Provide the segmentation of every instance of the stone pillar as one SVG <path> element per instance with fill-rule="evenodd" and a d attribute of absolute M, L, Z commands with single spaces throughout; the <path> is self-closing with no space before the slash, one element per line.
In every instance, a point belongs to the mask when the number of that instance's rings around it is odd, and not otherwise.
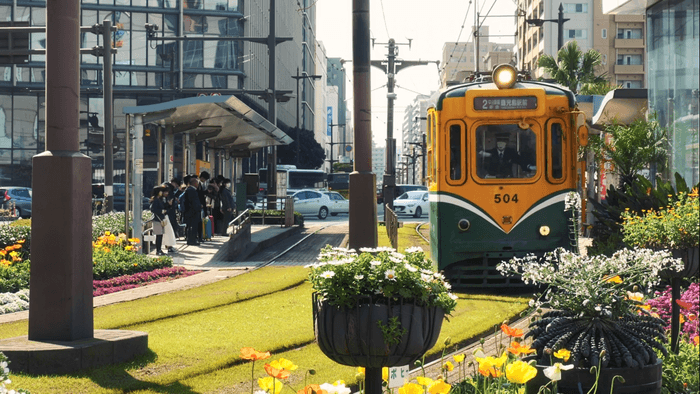
<path fill-rule="evenodd" d="M 33 158 L 32 181 L 33 195 L 30 300 L 28 339 L 38 341 L 71 341 L 93 338 L 92 258 L 91 193 L 91 159 L 79 152 L 79 98 L 80 0 L 54 0 L 47 2 L 47 12 L 46 47 L 46 151 Z"/>

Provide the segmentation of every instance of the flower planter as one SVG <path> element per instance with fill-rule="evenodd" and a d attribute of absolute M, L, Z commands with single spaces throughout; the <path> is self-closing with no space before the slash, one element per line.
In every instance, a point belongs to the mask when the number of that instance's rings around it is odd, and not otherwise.
<path fill-rule="evenodd" d="M 682 260 L 684 264 L 684 268 L 681 272 L 669 271 L 664 271 L 662 274 L 667 277 L 675 277 L 686 278 L 695 276 L 698 274 L 699 262 L 699 247 L 695 247 L 682 249 L 675 249 L 671 250 L 673 257 Z"/>
<path fill-rule="evenodd" d="M 639 368 L 602 368 L 598 381 L 598 387 L 596 393 L 603 394 L 611 393 L 611 382 L 615 376 L 623 376 L 625 384 L 616 379 L 613 386 L 612 394 L 661 394 L 662 380 L 662 361 L 658 359 L 657 363 Z M 586 368 L 574 368 L 574 369 L 562 371 L 561 378 L 557 385 L 558 393 L 563 394 L 572 394 L 587 393 L 594 386 L 596 379 L 596 375 Z M 542 372 L 548 366 L 537 365 L 538 373 L 536 377 L 526 383 L 526 394 L 536 394 L 540 388 L 550 381 Z"/>
<path fill-rule="evenodd" d="M 313 298 L 315 335 L 320 348 L 325 355 L 334 361 L 343 365 L 376 368 L 410 364 L 419 358 L 428 350 L 435 345 L 441 329 L 444 313 L 440 307 L 423 307 L 404 300 L 394 303 L 379 303 L 369 297 L 357 298 L 355 307 L 349 308 L 332 306 L 315 294 Z M 406 329 L 397 345 L 386 345 L 379 322 L 385 326 L 392 317 L 398 317 L 401 329 Z"/>

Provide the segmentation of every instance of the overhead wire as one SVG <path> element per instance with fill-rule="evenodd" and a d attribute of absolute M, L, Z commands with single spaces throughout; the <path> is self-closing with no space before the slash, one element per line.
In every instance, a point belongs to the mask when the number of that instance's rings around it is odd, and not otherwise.
<path fill-rule="evenodd" d="M 387 39 L 391 38 L 391 35 L 389 34 L 388 27 L 386 19 L 386 16 L 383 5 L 383 0 L 380 0 L 380 3 L 385 29 L 387 35 Z"/>

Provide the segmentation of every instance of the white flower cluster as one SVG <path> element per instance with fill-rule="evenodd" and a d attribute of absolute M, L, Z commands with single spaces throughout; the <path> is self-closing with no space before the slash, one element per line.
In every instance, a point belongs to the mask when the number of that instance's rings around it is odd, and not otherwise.
<path fill-rule="evenodd" d="M 29 309 L 29 289 L 23 289 L 16 293 L 0 293 L 0 314 L 12 313 Z"/>
<path fill-rule="evenodd" d="M 576 192 L 570 192 L 566 195 L 565 200 L 565 211 L 575 210 L 575 212 L 577 212 L 581 210 L 581 200 L 580 195 Z"/>
<path fill-rule="evenodd" d="M 500 263 L 496 268 L 504 275 L 520 275 L 525 284 L 548 286 L 542 297 L 543 302 L 531 302 L 532 306 L 538 307 L 543 305 L 557 309 L 564 309 L 586 314 L 601 316 L 612 316 L 626 313 L 636 303 L 627 296 L 628 290 L 652 292 L 654 286 L 659 284 L 661 271 L 669 269 L 679 271 L 683 269 L 683 263 L 678 259 L 673 259 L 668 251 L 654 251 L 647 249 L 623 249 L 610 256 L 582 256 L 560 248 L 541 257 L 530 255 L 523 258 L 514 258 Z"/>
<path fill-rule="evenodd" d="M 9 390 L 4 386 L 7 384 L 11 384 L 11 381 L 9 377 L 10 371 L 8 365 L 9 363 L 7 357 L 0 351 L 0 394 L 29 394 L 29 392 L 21 389 L 17 390 Z"/>

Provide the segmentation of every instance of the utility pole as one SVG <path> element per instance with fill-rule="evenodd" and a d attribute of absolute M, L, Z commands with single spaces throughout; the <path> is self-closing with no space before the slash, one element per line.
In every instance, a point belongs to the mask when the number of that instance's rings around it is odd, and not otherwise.
<path fill-rule="evenodd" d="M 333 163 L 337 161 L 333 159 L 333 146 L 337 144 L 342 144 L 339 142 L 333 142 L 333 127 L 336 126 L 345 126 L 345 124 L 329 124 L 328 126 L 332 127 L 331 128 L 331 141 L 332 142 L 326 143 L 330 145 L 330 157 L 327 161 L 331 162 L 330 163 L 330 173 L 333 173 Z"/>
<path fill-rule="evenodd" d="M 397 44 L 394 39 L 390 39 L 388 43 L 388 47 L 387 61 L 371 61 L 371 65 L 380 69 L 386 73 L 388 78 L 387 86 L 388 90 L 387 96 L 388 102 L 387 134 L 386 143 L 386 161 L 385 172 L 383 178 L 383 192 L 385 205 L 393 209 L 394 191 L 396 183 L 395 158 L 396 146 L 395 140 L 393 137 L 393 125 L 394 103 L 396 96 L 394 92 L 395 80 L 395 75 L 401 70 L 413 66 L 422 65 L 426 65 L 430 63 L 439 63 L 439 61 L 408 61 L 397 59 L 398 53 L 398 45 L 408 45 L 410 49 L 410 42 L 405 44 Z"/>
<path fill-rule="evenodd" d="M 299 104 L 300 94 L 300 90 L 299 83 L 301 79 L 309 79 L 316 80 L 322 78 L 322 75 L 300 75 L 299 66 L 297 68 L 296 76 L 292 76 L 296 81 L 296 97 L 297 95 L 296 106 L 296 158 L 295 162 L 297 167 L 299 167 L 300 161 L 300 108 Z"/>

